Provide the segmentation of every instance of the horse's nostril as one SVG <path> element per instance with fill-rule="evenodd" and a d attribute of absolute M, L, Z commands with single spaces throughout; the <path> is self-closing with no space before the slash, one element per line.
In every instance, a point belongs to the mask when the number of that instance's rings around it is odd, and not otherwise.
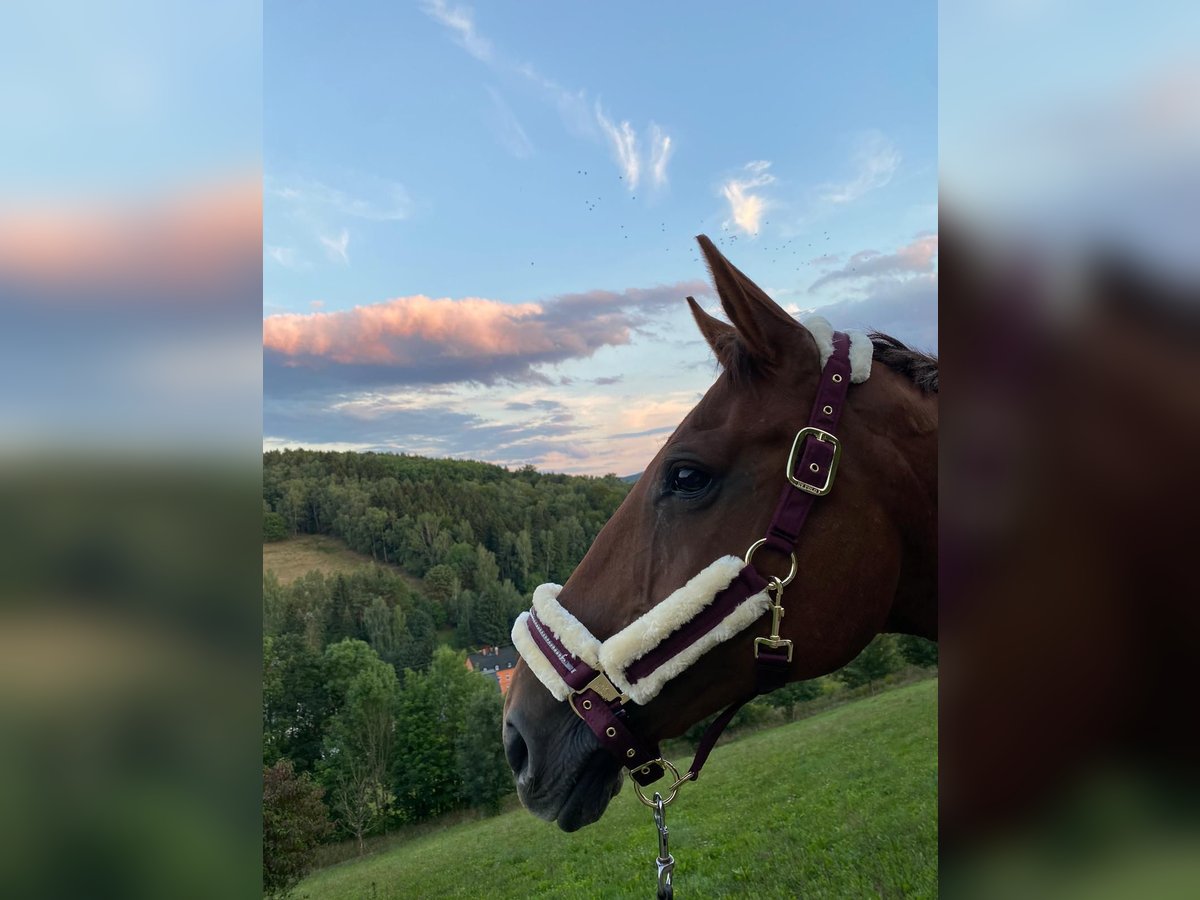
<path fill-rule="evenodd" d="M 511 719 L 505 722 L 504 733 L 504 748 L 508 762 L 515 776 L 519 777 L 525 769 L 528 759 L 528 749 L 525 741 Z"/>

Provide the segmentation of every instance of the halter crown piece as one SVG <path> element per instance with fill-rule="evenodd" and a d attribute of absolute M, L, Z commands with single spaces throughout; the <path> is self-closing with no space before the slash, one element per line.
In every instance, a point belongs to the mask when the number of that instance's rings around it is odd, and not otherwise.
<path fill-rule="evenodd" d="M 822 372 L 808 424 L 795 435 L 789 455 L 784 486 L 766 535 L 751 545 L 744 558 L 722 556 L 690 579 L 686 584 L 603 642 L 557 602 L 560 586 L 546 583 L 535 590 L 532 609 L 517 619 L 512 632 L 513 643 L 533 673 L 558 701 L 566 701 L 595 734 L 603 747 L 629 771 L 640 801 L 655 806 L 640 790 L 670 771 L 675 779 L 662 803 L 670 803 L 682 782 L 696 779 L 717 739 L 737 711 L 752 698 L 785 685 L 792 656 L 792 642 L 779 637 L 783 590 L 796 574 L 794 548 L 814 501 L 832 489 L 842 448 L 835 432 L 851 381 L 866 381 L 871 365 L 871 344 L 865 335 L 834 332 L 822 318 L 805 321 L 821 352 Z M 625 704 L 644 705 L 708 651 L 756 623 L 768 611 L 772 612 L 771 635 L 754 640 L 755 692 L 722 711 L 702 737 L 690 769 L 681 778 L 676 768 L 628 727 Z M 753 554 L 763 545 L 791 559 L 787 577 L 763 577 L 752 563 Z"/>

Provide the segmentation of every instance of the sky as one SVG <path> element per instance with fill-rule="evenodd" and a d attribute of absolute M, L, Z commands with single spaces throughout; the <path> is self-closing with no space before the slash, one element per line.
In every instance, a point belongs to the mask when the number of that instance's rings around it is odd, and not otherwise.
<path fill-rule="evenodd" d="M 264 446 L 375 450 L 468 458 L 582 474 L 638 473 L 718 374 L 685 306 L 687 294 L 718 311 L 693 236 L 708 233 L 735 264 L 792 313 L 821 308 L 838 328 L 873 327 L 929 350 L 937 348 L 937 21 L 935 5 L 772 3 L 737 9 L 717 4 L 469 4 L 428 0 L 412 3 L 267 3 L 264 10 L 263 239 Z"/>

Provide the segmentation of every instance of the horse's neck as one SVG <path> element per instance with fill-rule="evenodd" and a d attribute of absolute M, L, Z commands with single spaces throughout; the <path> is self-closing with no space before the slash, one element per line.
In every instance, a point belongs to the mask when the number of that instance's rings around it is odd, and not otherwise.
<path fill-rule="evenodd" d="M 896 450 L 909 462 L 913 476 L 910 489 L 905 492 L 904 509 L 894 511 L 902 525 L 901 532 L 904 536 L 903 558 L 900 580 L 884 631 L 913 634 L 936 641 L 938 618 L 937 595 L 937 393 L 919 398 L 913 420 L 921 425 L 911 433 L 895 437 Z"/>

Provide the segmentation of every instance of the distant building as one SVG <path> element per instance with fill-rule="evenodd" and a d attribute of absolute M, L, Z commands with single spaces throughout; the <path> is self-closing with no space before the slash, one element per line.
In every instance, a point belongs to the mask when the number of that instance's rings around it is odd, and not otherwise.
<path fill-rule="evenodd" d="M 466 662 L 467 669 L 487 676 L 498 684 L 501 695 L 505 695 L 508 689 L 519 657 L 515 647 L 483 647 L 478 651 L 468 655 Z"/>

